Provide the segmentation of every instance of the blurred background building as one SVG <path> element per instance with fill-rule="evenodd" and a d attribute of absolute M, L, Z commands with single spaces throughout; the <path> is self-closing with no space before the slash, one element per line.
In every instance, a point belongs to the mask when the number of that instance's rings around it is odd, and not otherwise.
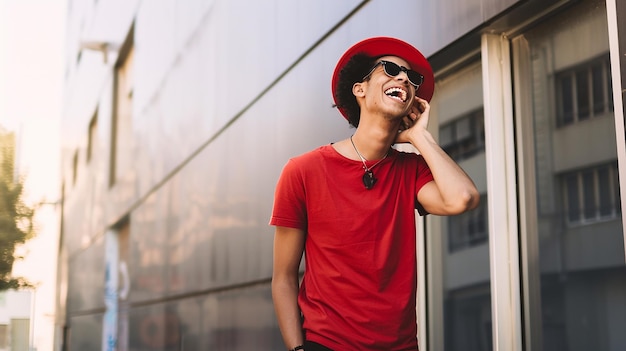
<path fill-rule="evenodd" d="M 0 351 L 27 350 L 30 345 L 33 319 L 32 311 L 33 299 L 33 292 L 28 290 L 22 291 L 8 290 L 6 291 L 0 291 Z M 2 184 L 12 184 L 18 182 L 17 173 L 15 169 L 16 147 L 17 142 L 16 133 L 8 130 L 0 125 L 0 167 L 8 167 L 0 171 L 3 176 L 8 176 L 5 174 L 9 172 L 8 179 L 1 179 Z M 2 210 L 7 211 L 8 204 L 2 203 Z M 7 201 L 4 197 L 6 192 L 3 188 L 3 196 L 2 201 Z M 3 212 L 2 220 L 4 224 L 5 217 Z M 4 243 L 10 241 L 1 241 Z"/>
<path fill-rule="evenodd" d="M 0 351 L 6 351 L 23 350 L 28 351 L 31 343 L 33 317 L 32 313 L 33 297 L 33 292 L 28 290 L 22 291 L 9 290 L 0 292 Z"/>
<path fill-rule="evenodd" d="M 284 347 L 276 322 L 270 293 L 273 229 L 268 226 L 276 180 L 288 158 L 349 136 L 353 131 L 333 107 L 329 81 L 336 61 L 350 45 L 369 36 L 395 36 L 416 45 L 429 59 L 437 75 L 430 127 L 445 149 L 471 175 L 482 193 L 481 207 L 469 213 L 449 218 L 433 216 L 418 219 L 420 285 L 419 298 L 420 342 L 423 350 L 548 350 L 625 350 L 626 342 L 626 268 L 622 211 L 626 178 L 623 90 L 626 5 L 618 0 L 451 0 L 429 1 L 156 0 L 68 0 L 62 129 L 60 252 L 57 277 L 56 350 L 279 350 Z"/>

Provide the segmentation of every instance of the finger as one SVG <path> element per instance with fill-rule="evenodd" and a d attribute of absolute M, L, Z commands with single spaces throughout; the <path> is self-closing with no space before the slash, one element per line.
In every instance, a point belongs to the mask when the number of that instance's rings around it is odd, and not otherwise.
<path fill-rule="evenodd" d="M 422 99 L 417 98 L 415 105 L 415 108 L 420 112 L 418 113 L 422 113 L 424 112 L 426 107 L 425 106 Z"/>
<path fill-rule="evenodd" d="M 411 120 L 411 122 L 416 123 L 414 122 L 418 120 L 422 113 L 419 109 L 419 108 L 415 106 L 413 107 L 412 107 L 410 112 L 408 116 Z"/>
<path fill-rule="evenodd" d="M 418 99 L 418 97 L 415 97 L 413 101 L 413 103 L 411 107 L 411 112 L 417 114 L 422 112 L 420 108 L 420 103 Z"/>
<path fill-rule="evenodd" d="M 416 104 L 421 113 L 423 113 L 429 108 L 429 104 L 427 100 L 420 98 L 416 96 L 417 104 Z"/>
<path fill-rule="evenodd" d="M 408 129 L 412 126 L 413 122 L 413 121 L 410 116 L 406 115 L 408 116 L 403 117 L 400 130 L 404 130 Z"/>

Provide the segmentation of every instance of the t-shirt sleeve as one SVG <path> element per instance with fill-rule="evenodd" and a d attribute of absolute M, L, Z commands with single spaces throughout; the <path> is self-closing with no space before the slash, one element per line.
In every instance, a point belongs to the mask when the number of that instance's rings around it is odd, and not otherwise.
<path fill-rule="evenodd" d="M 415 207 L 420 215 L 423 216 L 427 215 L 428 213 L 419 202 L 417 199 L 417 195 L 423 186 L 434 179 L 429 167 L 421 155 L 418 155 L 417 171 L 416 186 L 416 192 Z"/>
<path fill-rule="evenodd" d="M 307 226 L 306 208 L 304 186 L 301 169 L 298 167 L 298 163 L 291 158 L 284 167 L 277 183 L 275 191 L 273 209 L 269 224 L 275 226 L 281 226 L 305 230 Z"/>

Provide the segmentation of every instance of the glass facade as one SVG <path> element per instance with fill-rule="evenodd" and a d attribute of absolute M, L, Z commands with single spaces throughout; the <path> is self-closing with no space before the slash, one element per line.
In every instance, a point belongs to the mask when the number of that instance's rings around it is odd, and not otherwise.
<path fill-rule="evenodd" d="M 445 350 L 492 350 L 490 274 L 489 265 L 489 235 L 488 224 L 485 143 L 482 84 L 482 70 L 479 57 L 470 62 L 466 62 L 452 74 L 438 79 L 436 87 L 437 93 L 431 104 L 433 115 L 437 118 L 439 126 L 439 144 L 468 174 L 474 180 L 481 195 L 481 203 L 477 209 L 457 216 L 436 218 L 438 230 L 433 230 L 431 240 L 442 239 L 433 255 L 433 264 L 441 265 L 443 305 L 443 341 Z"/>
<path fill-rule="evenodd" d="M 535 297 L 529 300 L 535 313 L 530 316 L 530 333 L 538 350 L 620 350 L 626 343 L 623 331 L 626 327 L 626 273 L 622 219 L 619 190 L 616 140 L 609 60 L 609 48 L 604 1 L 587 1 L 551 19 L 549 23 L 532 28 L 515 39 L 520 69 L 520 95 L 528 97 L 531 102 L 528 114 L 516 115 L 522 127 L 519 147 L 532 154 L 534 159 L 520 166 L 535 174 L 524 191 L 528 213 L 524 219 L 527 228 L 535 228 L 524 233 L 533 244 L 528 246 L 528 259 L 538 259 L 536 267 L 529 271 L 529 290 Z"/>

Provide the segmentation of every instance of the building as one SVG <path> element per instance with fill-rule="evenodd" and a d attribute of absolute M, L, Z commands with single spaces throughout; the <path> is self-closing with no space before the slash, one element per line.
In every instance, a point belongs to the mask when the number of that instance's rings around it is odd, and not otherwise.
<path fill-rule="evenodd" d="M 30 350 L 31 338 L 32 313 L 31 312 L 33 301 L 33 292 L 25 290 L 21 291 L 9 290 L 0 292 L 0 350 L 7 351 Z"/>
<path fill-rule="evenodd" d="M 623 96 L 626 37 L 626 7 L 619 0 L 568 0 L 314 1 L 68 1 L 65 106 L 62 127 L 62 220 L 57 323 L 63 350 L 271 350 L 284 348 L 275 320 L 270 291 L 273 229 L 268 225 L 275 183 L 284 163 L 293 156 L 352 134 L 350 129 L 331 104 L 330 77 L 337 59 L 350 45 L 368 36 L 389 35 L 414 43 L 429 59 L 437 75 L 430 126 L 442 145 L 474 179 L 483 195 L 481 207 L 469 214 L 446 218 L 431 216 L 418 219 L 420 342 L 423 350 L 623 350 L 626 346 L 626 287 L 625 232 L 621 209 L 625 203 L 626 155 Z"/>

